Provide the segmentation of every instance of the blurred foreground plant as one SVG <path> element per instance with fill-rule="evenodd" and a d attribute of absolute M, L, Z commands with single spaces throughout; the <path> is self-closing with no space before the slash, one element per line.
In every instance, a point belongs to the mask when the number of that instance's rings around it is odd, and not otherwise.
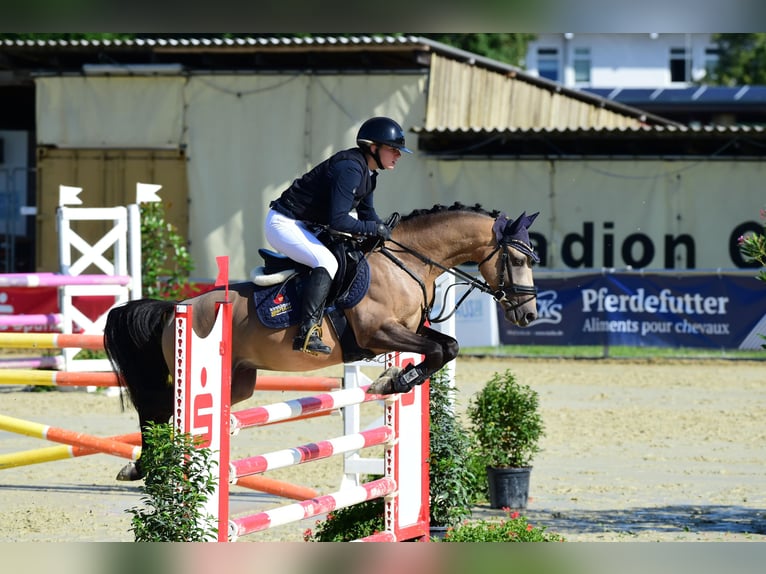
<path fill-rule="evenodd" d="M 134 533 L 136 542 L 198 542 L 216 539 L 217 530 L 216 520 L 205 512 L 204 505 L 208 498 L 215 491 L 216 480 L 210 471 L 211 466 L 218 463 L 212 459 L 212 451 L 208 448 L 197 448 L 199 442 L 203 438 L 175 432 L 170 423 L 158 424 L 149 423 L 146 432 L 146 449 L 142 450 L 141 459 L 146 472 L 142 499 L 143 507 L 134 507 L 125 511 L 132 514 L 131 529 Z"/>
<path fill-rule="evenodd" d="M 564 542 L 565 538 L 557 534 L 547 532 L 546 526 L 532 526 L 525 517 L 516 512 L 511 513 L 509 509 L 505 509 L 507 517 L 499 520 L 478 520 L 466 521 L 455 527 L 448 528 L 447 533 L 443 540 L 445 542 Z"/>

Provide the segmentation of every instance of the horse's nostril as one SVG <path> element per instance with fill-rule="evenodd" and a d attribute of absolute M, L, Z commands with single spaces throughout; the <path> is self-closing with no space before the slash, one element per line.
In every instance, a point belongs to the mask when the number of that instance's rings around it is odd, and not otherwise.
<path fill-rule="evenodd" d="M 529 312 L 531 313 L 527 313 L 525 317 L 527 321 L 527 323 L 530 323 L 534 321 L 537 317 L 536 313 L 535 313 Z"/>

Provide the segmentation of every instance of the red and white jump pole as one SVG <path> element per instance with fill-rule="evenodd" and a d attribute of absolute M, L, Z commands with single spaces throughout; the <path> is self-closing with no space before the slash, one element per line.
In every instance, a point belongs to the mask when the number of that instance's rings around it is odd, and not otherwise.
<path fill-rule="evenodd" d="M 366 388 L 345 389 L 232 413 L 230 402 L 231 306 L 226 292 L 226 300 L 218 304 L 216 320 L 209 335 L 202 339 L 192 329 L 192 306 L 176 306 L 175 333 L 175 384 L 177 409 L 174 414 L 174 423 L 178 431 L 204 437 L 200 446 L 210 448 L 213 453 L 218 481 L 216 491 L 209 497 L 205 511 L 217 520 L 219 541 L 234 541 L 241 536 L 318 515 L 375 498 L 385 498 L 385 531 L 367 538 L 366 541 L 427 540 L 429 526 L 428 447 L 428 384 L 418 386 L 408 393 L 386 397 L 365 394 Z M 296 503 L 243 517 L 229 518 L 228 484 L 253 478 L 253 474 L 381 444 L 385 445 L 383 478 L 333 493 L 314 497 Z M 371 400 L 384 400 L 384 426 L 350 436 L 345 436 L 236 461 L 229 461 L 229 435 L 243 428 L 302 418 Z M 404 366 L 400 354 L 387 355 L 388 366 Z"/>

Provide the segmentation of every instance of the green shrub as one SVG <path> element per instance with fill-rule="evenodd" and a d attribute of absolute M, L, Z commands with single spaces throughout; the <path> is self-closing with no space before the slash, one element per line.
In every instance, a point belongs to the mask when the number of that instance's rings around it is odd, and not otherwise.
<path fill-rule="evenodd" d="M 360 539 L 385 530 L 384 513 L 384 499 L 378 498 L 355 505 L 335 510 L 327 514 L 326 519 L 315 521 L 315 530 L 307 529 L 303 534 L 304 541 L 311 542 L 348 542 Z"/>
<path fill-rule="evenodd" d="M 197 448 L 201 437 L 194 438 L 189 434 L 176 433 L 170 423 L 158 424 L 149 423 L 146 432 L 146 448 L 142 451 L 141 460 L 147 474 L 143 485 L 142 507 L 134 507 L 125 511 L 132 514 L 131 529 L 134 533 L 136 542 L 197 542 L 215 539 L 217 534 L 216 520 L 205 512 L 204 505 L 209 496 L 215 491 L 216 480 L 209 469 L 218 463 L 212 459 L 212 451 L 207 448 Z"/>
<path fill-rule="evenodd" d="M 455 415 L 454 406 L 455 389 L 451 386 L 446 367 L 432 376 L 430 380 L 430 459 L 430 526 L 454 526 L 471 515 L 471 508 L 476 499 L 474 486 L 475 478 L 471 464 L 471 438 Z"/>
<path fill-rule="evenodd" d="M 507 512 L 507 518 L 496 520 L 485 520 L 467 521 L 456 527 L 449 528 L 443 540 L 445 542 L 565 542 L 564 538 L 557 534 L 547 532 L 546 526 L 532 526 L 525 517 L 516 512 Z"/>
<path fill-rule="evenodd" d="M 185 239 L 180 236 L 174 226 L 166 221 L 164 207 L 161 202 L 140 203 L 142 260 L 142 289 L 144 297 L 171 299 L 180 299 L 193 269 L 193 263 L 187 248 Z"/>

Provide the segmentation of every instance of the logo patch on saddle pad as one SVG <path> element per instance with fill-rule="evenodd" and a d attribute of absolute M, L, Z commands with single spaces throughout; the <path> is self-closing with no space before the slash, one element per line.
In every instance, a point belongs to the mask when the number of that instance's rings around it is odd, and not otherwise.
<path fill-rule="evenodd" d="M 298 277 L 281 284 L 263 287 L 256 286 L 254 293 L 254 303 L 258 317 L 265 327 L 277 329 L 287 328 L 300 322 L 301 295 L 300 295 L 303 277 Z M 370 278 L 369 266 L 365 258 L 358 263 L 356 275 L 348 288 L 334 302 L 328 301 L 328 306 L 333 305 L 340 309 L 353 307 L 363 298 L 369 288 Z"/>

